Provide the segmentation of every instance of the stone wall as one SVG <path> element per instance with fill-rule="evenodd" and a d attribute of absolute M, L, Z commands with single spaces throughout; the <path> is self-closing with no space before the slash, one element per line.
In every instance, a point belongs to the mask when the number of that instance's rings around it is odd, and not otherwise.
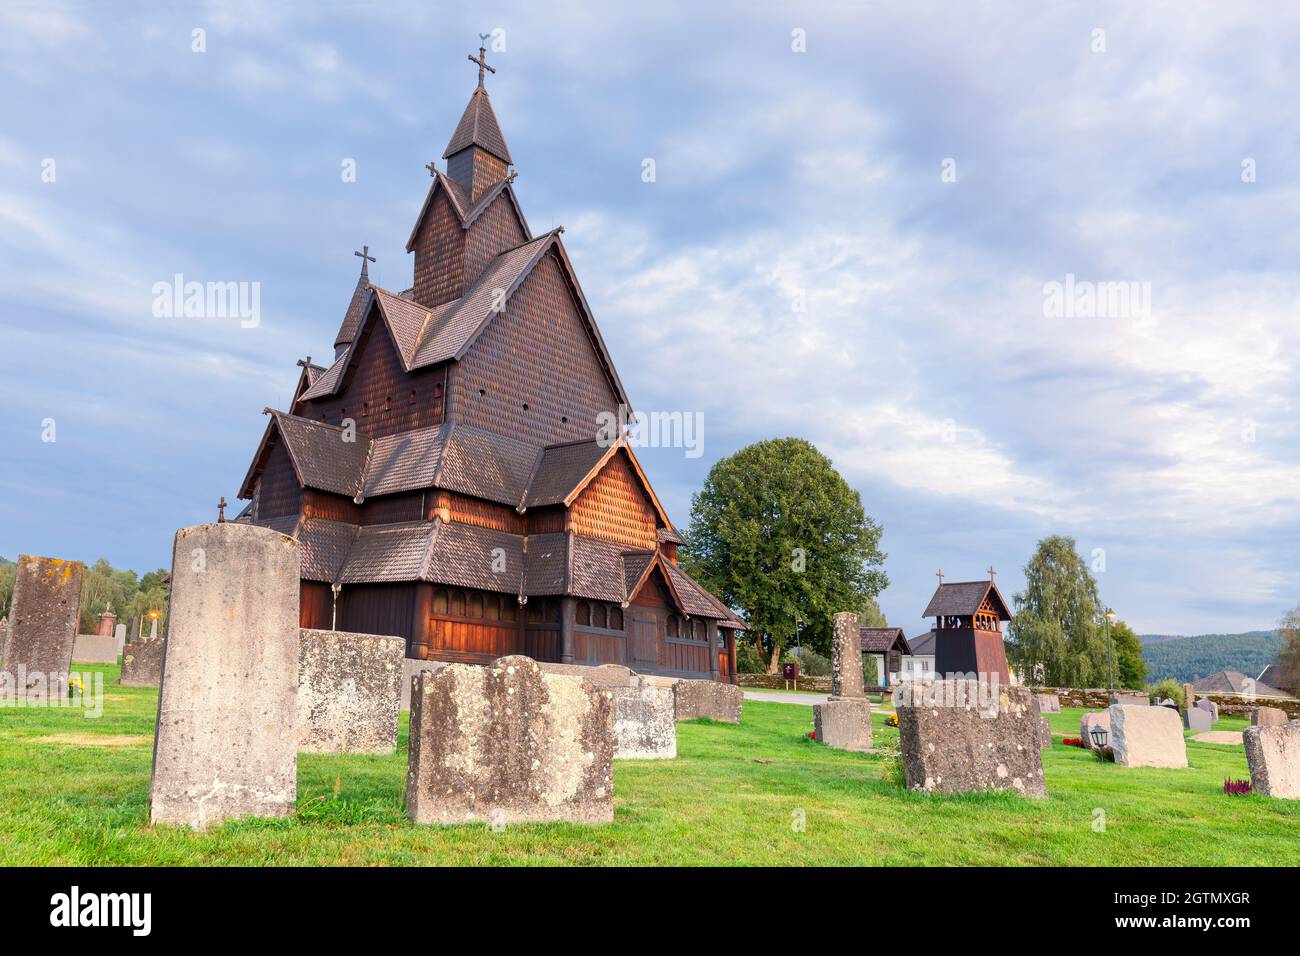
<path fill-rule="evenodd" d="M 820 693 L 832 693 L 832 678 L 828 676 L 813 676 L 801 675 L 796 683 L 787 681 L 780 675 L 742 673 L 737 675 L 737 682 L 740 687 L 761 689 L 810 691 Z M 875 695 L 889 692 L 889 690 L 879 685 L 866 685 L 865 692 L 870 695 Z"/>
<path fill-rule="evenodd" d="M 1205 693 L 1197 692 L 1196 699 L 1208 699 L 1218 704 L 1220 716 L 1240 716 L 1249 718 L 1253 709 L 1260 706 L 1271 706 L 1285 710 L 1291 719 L 1300 718 L 1300 699 L 1257 698 L 1249 700 L 1234 694 Z M 1058 696 L 1063 707 L 1076 707 L 1095 710 L 1108 709 L 1110 690 L 1094 688 L 1046 687 L 1034 687 L 1033 692 L 1041 694 L 1054 694 Z"/>
<path fill-rule="evenodd" d="M 116 639 L 112 634 L 102 635 L 78 634 L 74 644 L 72 660 L 79 663 L 100 664 L 116 664 L 118 659 L 118 648 Z"/>

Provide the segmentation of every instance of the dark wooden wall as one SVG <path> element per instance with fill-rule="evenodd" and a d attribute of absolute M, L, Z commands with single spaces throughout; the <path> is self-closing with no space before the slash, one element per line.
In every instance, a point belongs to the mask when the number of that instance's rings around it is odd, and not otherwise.
<path fill-rule="evenodd" d="M 509 301 L 503 314 L 492 322 L 461 361 L 453 366 L 449 388 L 448 418 L 513 436 L 540 445 L 595 438 L 599 411 L 616 411 L 618 402 L 560 266 L 550 254 L 537 264 Z"/>
<path fill-rule="evenodd" d="M 300 514 L 302 504 L 302 490 L 287 452 L 278 439 L 268 453 L 266 465 L 258 482 L 256 497 L 256 515 L 259 520 L 275 517 Z"/>
<path fill-rule="evenodd" d="M 337 425 L 345 418 L 354 419 L 358 433 L 371 437 L 381 437 L 416 428 L 440 424 L 443 420 L 446 379 L 446 366 L 437 366 L 408 374 L 404 372 L 393 342 L 381 319 L 377 317 L 366 323 L 357 345 L 351 373 L 345 373 L 346 386 L 339 395 L 306 403 L 303 416 Z"/>

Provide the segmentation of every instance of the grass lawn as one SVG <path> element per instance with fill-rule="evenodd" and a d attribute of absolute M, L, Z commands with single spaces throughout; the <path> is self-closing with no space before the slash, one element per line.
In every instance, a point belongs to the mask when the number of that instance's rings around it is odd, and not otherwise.
<path fill-rule="evenodd" d="M 516 825 L 497 833 L 485 826 L 417 827 L 406 823 L 402 808 L 406 761 L 405 716 L 397 755 L 385 757 L 300 757 L 297 818 L 236 823 L 202 834 L 146 825 L 156 690 L 118 687 L 116 667 L 88 668 L 106 673 L 104 716 L 88 721 L 78 711 L 0 709 L 0 864 L 225 865 L 326 864 L 688 864 L 1293 865 L 1300 861 L 1300 802 L 1222 795 L 1223 778 L 1248 776 L 1242 748 L 1188 743 L 1190 770 L 1127 769 L 1100 763 L 1087 752 L 1060 744 L 1060 736 L 1078 736 L 1080 710 L 1052 716 L 1058 743 L 1043 756 L 1050 797 L 1040 802 L 1003 794 L 944 798 L 908 793 L 887 782 L 885 757 L 834 752 L 805 738 L 813 714 L 808 706 L 745 701 L 743 726 L 679 723 L 678 760 L 615 762 L 616 821 L 606 826 Z M 876 716 L 877 745 L 891 745 L 898 736 Z M 1095 809 L 1105 812 L 1105 832 L 1094 832 Z M 1241 729 L 1245 721 L 1225 719 L 1215 729 Z M 807 824 L 802 833 L 791 825 L 801 813 Z"/>

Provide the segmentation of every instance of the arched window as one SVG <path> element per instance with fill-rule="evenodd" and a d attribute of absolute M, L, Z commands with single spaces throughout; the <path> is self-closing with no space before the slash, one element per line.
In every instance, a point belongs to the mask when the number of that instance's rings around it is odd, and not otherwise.
<path fill-rule="evenodd" d="M 541 601 L 535 600 L 525 604 L 526 620 L 527 623 L 540 623 L 542 615 Z"/>
<path fill-rule="evenodd" d="M 617 607 L 611 607 L 609 611 L 609 629 L 621 631 L 624 629 L 623 612 L 621 608 Z"/>
<path fill-rule="evenodd" d="M 666 622 L 666 632 L 668 637 L 673 638 L 678 637 L 679 632 L 678 623 L 678 619 L 676 615 L 669 615 Z"/>
<path fill-rule="evenodd" d="M 518 619 L 518 602 L 516 598 L 512 597 L 503 597 L 502 602 L 502 620 L 506 622 L 516 622 Z"/>
<path fill-rule="evenodd" d="M 473 618 L 483 618 L 483 595 L 477 592 L 471 592 L 468 598 L 466 616 Z"/>
<path fill-rule="evenodd" d="M 560 623 L 560 606 L 557 600 L 548 598 L 544 600 L 543 604 L 544 610 L 544 619 L 546 623 L 556 624 Z"/>
<path fill-rule="evenodd" d="M 444 589 L 436 589 L 433 594 L 433 601 L 432 605 L 433 613 L 444 614 L 448 614 L 448 592 Z"/>
<path fill-rule="evenodd" d="M 591 615 L 590 606 L 585 602 L 579 601 L 576 606 L 575 619 L 577 624 L 583 626 L 589 626 L 591 622 Z"/>
<path fill-rule="evenodd" d="M 607 609 L 605 605 L 601 604 L 595 604 L 592 609 L 592 626 L 599 628 L 606 628 L 608 623 L 607 618 Z"/>
<path fill-rule="evenodd" d="M 484 601 L 484 615 L 487 620 L 492 621 L 496 621 L 500 619 L 501 614 L 500 599 L 495 595 L 486 595 Z"/>
<path fill-rule="evenodd" d="M 460 617 L 465 616 L 465 594 L 461 591 L 452 591 L 450 595 L 450 607 L 449 612 L 451 616 Z"/>

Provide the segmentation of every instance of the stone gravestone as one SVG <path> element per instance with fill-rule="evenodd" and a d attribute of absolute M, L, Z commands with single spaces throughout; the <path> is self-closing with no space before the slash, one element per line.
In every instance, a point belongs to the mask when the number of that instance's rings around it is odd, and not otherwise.
<path fill-rule="evenodd" d="M 9 625 L 3 642 L 0 681 L 12 688 L 16 697 L 36 701 L 65 695 L 79 623 L 80 598 L 84 568 L 83 563 L 19 554 L 16 568 Z"/>
<path fill-rule="evenodd" d="M 1026 687 L 982 685 L 975 680 L 941 680 L 932 684 L 906 683 L 896 690 L 900 748 L 903 754 L 906 784 L 910 790 L 950 793 L 1009 790 L 1031 797 L 1047 797 L 1040 746 L 1041 720 L 1031 691 Z"/>
<path fill-rule="evenodd" d="M 75 662 L 95 664 L 116 664 L 118 656 L 116 640 L 112 635 L 99 635 L 79 634 L 76 639 L 73 652 L 73 658 Z"/>
<path fill-rule="evenodd" d="M 1150 702 L 1149 698 L 1146 694 L 1131 692 L 1111 692 L 1109 699 L 1109 705 L 1136 706 L 1150 706 Z"/>
<path fill-rule="evenodd" d="M 1176 710 L 1164 707 L 1112 705 L 1109 710 L 1111 727 L 1110 742 L 1116 764 L 1133 767 L 1183 768 L 1188 767 L 1182 723 Z"/>
<path fill-rule="evenodd" d="M 152 618 L 150 624 L 150 632 L 147 640 L 158 640 L 158 618 Z"/>
<path fill-rule="evenodd" d="M 1194 706 L 1187 709 L 1184 715 L 1184 724 L 1187 729 L 1197 732 L 1208 731 L 1212 729 L 1213 719 L 1210 713 L 1203 709 Z"/>
<path fill-rule="evenodd" d="M 1217 721 L 1219 718 L 1219 707 L 1214 701 L 1207 698 L 1201 698 L 1195 703 L 1196 708 L 1207 711 L 1211 714 L 1212 720 Z"/>
<path fill-rule="evenodd" d="M 127 629 L 125 624 L 119 623 L 115 625 L 114 636 L 117 653 L 120 655 L 126 642 Z"/>
<path fill-rule="evenodd" d="M 1243 739 L 1253 790 L 1258 794 L 1285 799 L 1300 799 L 1300 720 L 1294 720 L 1279 725 L 1253 726 L 1243 731 Z"/>
<path fill-rule="evenodd" d="M 610 695 L 613 705 L 614 759 L 670 759 L 676 757 L 675 698 L 672 683 L 648 679 L 621 665 L 609 664 L 594 666 L 539 662 L 538 666 L 545 673 L 565 674 L 584 678 Z"/>
<path fill-rule="evenodd" d="M 816 739 L 827 746 L 837 749 L 862 752 L 872 750 L 871 702 L 865 697 L 861 642 L 857 615 L 849 612 L 836 613 L 834 621 L 832 687 L 832 695 L 826 702 L 813 707 Z"/>
<path fill-rule="evenodd" d="M 1253 709 L 1251 713 L 1251 726 L 1275 726 L 1287 723 L 1288 719 L 1287 713 L 1282 709 L 1268 706 L 1260 706 Z"/>
<path fill-rule="evenodd" d="M 1110 732 L 1110 716 L 1109 711 L 1088 712 L 1082 716 L 1080 726 L 1080 737 L 1086 749 L 1096 749 L 1090 733 L 1094 728 L 1099 727 L 1106 731 L 1108 736 Z"/>
<path fill-rule="evenodd" d="M 1039 717 L 1040 737 L 1040 748 L 1043 750 L 1050 750 L 1053 745 L 1053 739 L 1051 722 L 1048 717 Z"/>
<path fill-rule="evenodd" d="M 299 671 L 297 699 L 297 748 L 300 753 L 390 754 L 396 752 L 405 638 L 302 628 L 300 635 Z"/>
<path fill-rule="evenodd" d="M 150 798 L 152 823 L 182 824 L 198 829 L 243 816 L 288 817 L 294 813 L 296 797 L 295 717 L 299 666 L 299 546 L 295 540 L 269 529 L 243 523 L 223 522 L 180 529 L 174 539 L 168 634 L 164 647 Z"/>
<path fill-rule="evenodd" d="M 543 672 L 531 658 L 509 655 L 486 667 L 456 664 L 416 674 L 412 700 L 406 802 L 407 816 L 415 823 L 487 822 L 498 825 L 520 822 L 560 821 L 601 823 L 613 820 L 613 755 L 612 704 L 609 695 L 581 677 Z"/>
<path fill-rule="evenodd" d="M 1059 696 L 1054 694 L 1037 694 L 1036 697 L 1038 702 L 1040 714 L 1047 714 L 1060 713 L 1061 711 Z"/>
<path fill-rule="evenodd" d="M 163 639 L 151 641 L 145 640 L 125 643 L 122 652 L 122 666 L 119 684 L 123 686 L 160 686 L 164 654 L 166 643 Z"/>
<path fill-rule="evenodd" d="M 740 724 L 743 694 L 738 686 L 707 680 L 679 680 L 673 684 L 675 704 L 675 719 L 679 721 L 704 718 L 730 723 Z"/>

